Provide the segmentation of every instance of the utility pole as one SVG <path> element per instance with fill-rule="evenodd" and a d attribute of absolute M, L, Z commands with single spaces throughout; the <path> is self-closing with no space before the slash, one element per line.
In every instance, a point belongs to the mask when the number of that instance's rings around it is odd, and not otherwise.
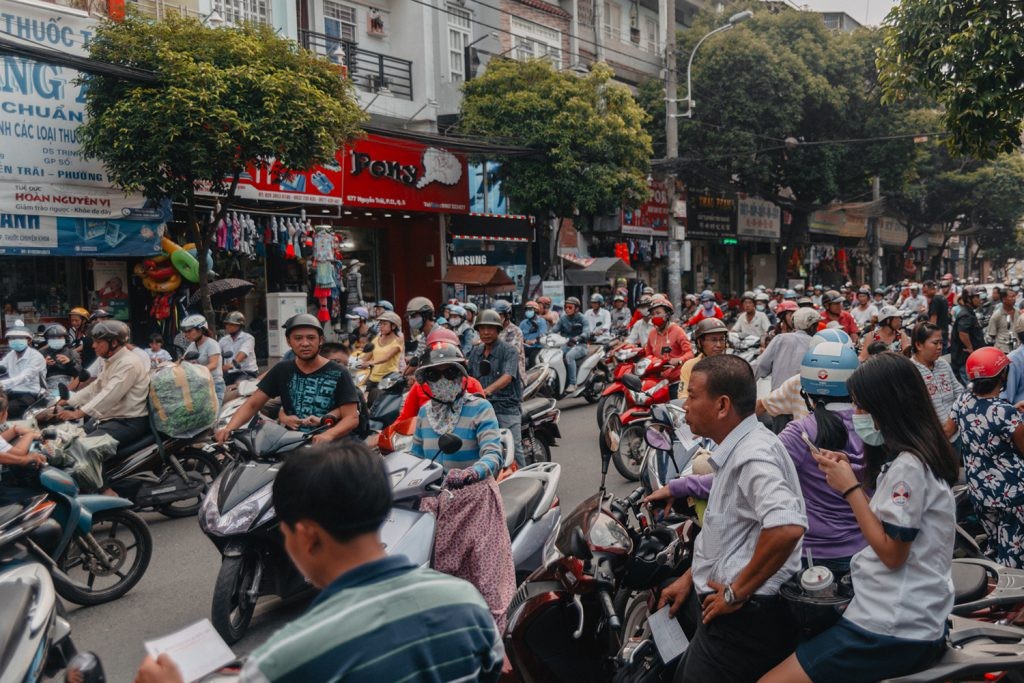
<path fill-rule="evenodd" d="M 674 217 L 675 189 L 676 172 L 675 165 L 678 159 L 677 92 L 677 74 L 675 16 L 675 0 L 665 0 L 666 21 L 665 42 L 665 59 L 666 75 L 665 82 L 666 114 L 665 118 L 666 158 L 671 164 L 665 181 L 669 211 L 669 237 L 668 296 L 673 305 L 681 309 L 682 290 L 681 286 L 682 268 L 682 235 Z"/>
<path fill-rule="evenodd" d="M 871 233 L 870 250 L 871 248 L 871 280 L 873 289 L 879 288 L 882 283 L 882 269 L 880 253 L 881 252 L 880 237 L 880 219 L 877 215 L 872 218 L 873 226 Z M 876 207 L 881 198 L 880 191 L 880 178 L 876 174 L 872 181 L 872 200 Z"/>

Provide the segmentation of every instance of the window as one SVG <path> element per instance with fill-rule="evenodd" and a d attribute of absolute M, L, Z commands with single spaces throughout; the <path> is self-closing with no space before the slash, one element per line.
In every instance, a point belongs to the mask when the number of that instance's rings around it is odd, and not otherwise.
<path fill-rule="evenodd" d="M 246 21 L 267 24 L 270 20 L 269 9 L 267 0 L 213 0 L 213 7 L 228 24 L 239 24 Z"/>
<path fill-rule="evenodd" d="M 604 17 L 603 15 L 604 30 L 606 38 L 618 41 L 621 41 L 621 31 L 622 27 L 621 8 L 618 4 L 609 0 L 605 0 L 603 6 Z"/>
<path fill-rule="evenodd" d="M 469 11 L 454 5 L 449 4 L 447 8 L 449 52 L 449 74 L 452 82 L 461 82 L 466 80 L 465 65 L 465 49 L 470 42 L 471 30 L 471 15 Z"/>
<path fill-rule="evenodd" d="M 324 1 L 324 18 L 325 34 L 329 37 L 352 43 L 357 42 L 356 23 L 356 8 L 329 0 Z M 332 43 L 327 46 L 328 53 L 336 47 L 338 43 Z"/>
<path fill-rule="evenodd" d="M 647 51 L 653 54 L 657 54 L 659 51 L 658 47 L 659 43 L 658 36 L 658 22 L 654 19 L 648 17 L 644 19 L 645 29 L 645 46 Z"/>
<path fill-rule="evenodd" d="M 544 59 L 552 63 L 556 69 L 561 68 L 562 60 L 562 53 L 561 44 L 562 34 L 558 30 L 523 20 L 516 17 L 511 17 L 511 28 L 515 47 L 514 54 L 515 58 L 521 60 L 533 58 Z"/>

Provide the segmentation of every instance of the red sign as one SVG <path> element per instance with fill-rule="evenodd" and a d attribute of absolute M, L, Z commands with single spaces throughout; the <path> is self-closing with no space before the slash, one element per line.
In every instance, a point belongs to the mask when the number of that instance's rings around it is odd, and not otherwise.
<path fill-rule="evenodd" d="M 344 183 L 342 197 L 344 206 L 432 212 L 467 213 L 469 209 L 469 187 L 466 156 L 438 147 L 428 146 L 414 141 L 371 135 L 346 148 L 344 158 Z"/>
<path fill-rule="evenodd" d="M 335 163 L 316 167 L 306 171 L 291 174 L 283 173 L 276 161 L 266 168 L 249 167 L 240 177 L 236 194 L 239 198 L 319 204 L 340 205 L 343 179 L 342 164 L 343 152 L 336 152 Z"/>
<path fill-rule="evenodd" d="M 668 205 L 667 190 L 665 182 L 652 180 L 647 184 L 652 196 L 647 202 L 636 209 L 623 210 L 621 214 L 621 228 L 623 234 L 648 236 L 652 235 L 663 236 L 668 234 Z"/>

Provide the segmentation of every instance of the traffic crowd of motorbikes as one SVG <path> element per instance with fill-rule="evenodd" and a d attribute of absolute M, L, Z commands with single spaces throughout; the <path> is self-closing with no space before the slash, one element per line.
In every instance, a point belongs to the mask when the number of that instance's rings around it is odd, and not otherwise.
<path fill-rule="evenodd" d="M 1024 355 L 1016 283 L 981 285 L 947 276 L 935 282 L 755 290 L 728 297 L 707 288 L 676 304 L 647 286 L 555 302 L 544 296 L 516 308 L 509 301 L 435 303 L 415 296 L 401 315 L 388 300 L 351 310 L 347 334 L 329 342 L 317 317 L 302 313 L 283 323 L 289 353 L 262 371 L 242 313 L 223 316 L 221 337 L 201 314 L 181 321 L 187 347 L 166 349 L 158 334 L 136 349 L 128 325 L 100 311 L 72 310 L 66 327 L 9 325 L 0 379 L 0 680 L 34 681 L 66 669 L 68 681 L 104 681 L 99 656 L 76 652 L 59 597 L 81 606 L 105 603 L 124 596 L 145 575 L 154 545 L 141 511 L 192 517 L 222 556 L 210 611 L 212 625 L 229 645 L 244 637 L 261 597 L 291 597 L 322 589 L 305 614 L 240 661 L 218 671 L 219 680 L 599 680 L 650 681 L 1017 680 L 1024 672 L 1024 472 Z M 600 487 L 563 519 L 558 494 L 559 401 L 577 398 L 596 404 Z M 145 659 L 137 681 L 183 680 L 171 656 Z M 605 490 L 610 465 L 636 488 L 624 498 Z M 423 582 L 438 582 L 436 593 L 400 598 Z"/>

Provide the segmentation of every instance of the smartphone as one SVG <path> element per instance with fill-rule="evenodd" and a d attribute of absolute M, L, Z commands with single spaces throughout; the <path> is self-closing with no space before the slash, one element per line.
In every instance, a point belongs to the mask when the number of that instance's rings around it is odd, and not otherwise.
<path fill-rule="evenodd" d="M 802 431 L 801 436 L 804 441 L 810 449 L 811 453 L 816 454 L 820 454 L 820 450 L 811 440 L 808 435 L 806 431 Z"/>

